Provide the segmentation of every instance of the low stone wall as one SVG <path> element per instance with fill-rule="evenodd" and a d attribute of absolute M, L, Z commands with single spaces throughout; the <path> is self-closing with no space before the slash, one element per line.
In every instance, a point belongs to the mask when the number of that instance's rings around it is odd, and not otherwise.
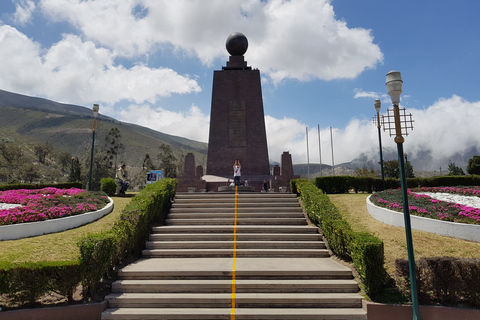
<path fill-rule="evenodd" d="M 17 310 L 11 311 L 0 311 L 0 320 L 24 320 L 28 319 L 37 320 L 66 320 L 64 319 L 73 320 L 101 320 L 101 313 L 107 308 L 107 301 L 90 304 L 74 305 L 59 307 L 53 307 Z"/>
<path fill-rule="evenodd" d="M 411 219 L 411 225 L 412 229 L 420 230 L 439 235 L 462 239 L 476 242 L 480 242 L 480 225 L 476 225 L 450 222 L 410 215 Z M 369 196 L 366 201 L 367 209 L 369 213 L 374 219 L 393 226 L 404 227 L 404 216 L 403 212 L 399 212 L 374 205 L 371 201 Z"/>
<path fill-rule="evenodd" d="M 476 320 L 480 319 L 480 310 L 476 309 L 468 309 L 448 307 L 438 306 L 419 306 L 420 317 L 424 320 L 451 320 L 455 319 L 468 320 Z M 364 301 L 364 308 L 367 312 L 367 320 L 411 320 L 413 315 L 412 306 L 406 305 L 397 305 L 373 303 Z"/>
<path fill-rule="evenodd" d="M 11 240 L 24 238 L 59 232 L 71 229 L 88 224 L 101 218 L 109 213 L 113 210 L 114 204 L 113 200 L 109 197 L 109 203 L 103 208 L 99 210 L 82 214 L 61 218 L 35 222 L 23 223 L 0 226 L 0 240 Z"/>

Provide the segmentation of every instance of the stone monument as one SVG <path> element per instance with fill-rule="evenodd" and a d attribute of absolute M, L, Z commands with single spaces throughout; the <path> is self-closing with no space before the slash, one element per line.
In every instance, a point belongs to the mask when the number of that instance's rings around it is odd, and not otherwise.
<path fill-rule="evenodd" d="M 239 159 L 241 164 L 242 181 L 247 178 L 249 181 L 262 180 L 266 177 L 270 177 L 270 170 L 264 116 L 260 76 L 259 70 L 251 68 L 243 58 L 248 46 L 247 38 L 241 33 L 230 34 L 226 42 L 226 48 L 230 55 L 230 59 L 220 72 L 214 70 L 207 163 L 206 174 L 231 178 L 233 174 L 233 166 L 235 159 Z"/>

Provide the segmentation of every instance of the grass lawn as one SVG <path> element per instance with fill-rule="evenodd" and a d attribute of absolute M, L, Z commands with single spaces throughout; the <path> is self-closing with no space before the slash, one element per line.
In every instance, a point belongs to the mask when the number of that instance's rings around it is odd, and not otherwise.
<path fill-rule="evenodd" d="M 86 234 L 110 229 L 118 219 L 123 209 L 130 201 L 131 197 L 113 197 L 114 203 L 114 208 L 112 212 L 104 217 L 90 224 L 77 228 L 58 233 L 51 234 L 34 237 L 15 240 L 0 241 L 0 266 L 7 266 L 13 264 L 28 262 L 51 261 L 76 261 L 79 257 L 79 249 L 76 244 L 78 240 Z"/>
<path fill-rule="evenodd" d="M 385 224 L 374 219 L 368 214 L 366 206 L 366 199 L 370 194 L 336 194 L 328 195 L 331 201 L 339 210 L 342 215 L 350 224 L 354 231 L 366 231 L 375 235 L 384 241 L 385 251 L 385 266 L 389 274 L 393 274 L 395 269 L 395 259 L 400 258 L 407 258 L 407 252 L 405 230 L 401 227 L 396 227 Z M 412 230 L 414 253 L 416 260 L 422 257 L 430 257 L 443 256 L 480 258 L 480 243 L 473 242 L 441 236 L 417 230 Z"/>

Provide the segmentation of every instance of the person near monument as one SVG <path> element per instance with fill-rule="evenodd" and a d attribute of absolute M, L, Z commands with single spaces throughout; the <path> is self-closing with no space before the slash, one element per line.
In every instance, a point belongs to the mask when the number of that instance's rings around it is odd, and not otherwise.
<path fill-rule="evenodd" d="M 268 189 L 268 183 L 266 179 L 264 179 L 263 184 L 263 188 L 267 193 Z"/>
<path fill-rule="evenodd" d="M 237 159 L 236 159 L 233 167 L 234 171 L 234 182 L 235 186 L 236 186 L 240 185 L 241 169 L 241 165 L 239 160 Z"/>
<path fill-rule="evenodd" d="M 118 168 L 116 172 L 116 176 L 115 178 L 117 182 L 120 186 L 120 189 L 119 194 L 125 194 L 125 193 L 129 186 L 129 182 L 126 180 L 125 165 L 126 164 L 121 164 Z"/>

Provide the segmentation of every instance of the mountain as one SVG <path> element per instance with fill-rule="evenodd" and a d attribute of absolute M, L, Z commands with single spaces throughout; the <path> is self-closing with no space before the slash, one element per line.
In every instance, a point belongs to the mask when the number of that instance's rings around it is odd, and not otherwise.
<path fill-rule="evenodd" d="M 33 144 L 43 144 L 47 142 L 56 149 L 69 152 L 74 156 L 85 159 L 90 155 L 92 140 L 93 113 L 91 108 L 68 104 L 64 104 L 41 98 L 27 96 L 0 90 L 0 138 L 12 140 L 19 139 L 26 140 Z M 124 152 L 119 155 L 119 160 L 131 166 L 141 167 L 146 154 L 155 159 L 161 144 L 169 144 L 177 158 L 182 158 L 186 153 L 194 152 L 197 165 L 206 165 L 207 144 L 163 133 L 137 125 L 119 121 L 112 118 L 99 114 L 97 120 L 97 127 L 95 141 L 95 148 L 102 147 L 109 131 L 113 128 L 118 128 L 121 136 L 120 141 L 125 147 Z"/>

